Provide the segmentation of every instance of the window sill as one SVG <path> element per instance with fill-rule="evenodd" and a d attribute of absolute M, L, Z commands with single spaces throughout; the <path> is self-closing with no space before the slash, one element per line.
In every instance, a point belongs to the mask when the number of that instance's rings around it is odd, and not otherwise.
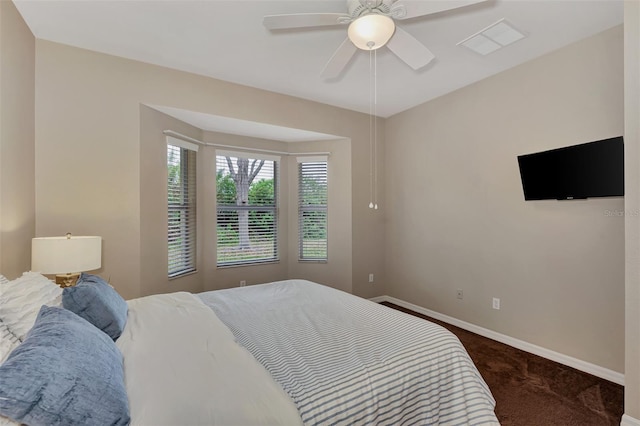
<path fill-rule="evenodd" d="M 217 270 L 218 269 L 226 269 L 231 268 L 246 267 L 257 266 L 268 265 L 279 264 L 281 260 L 276 260 L 272 261 L 257 262 L 249 263 L 232 264 L 226 265 L 216 265 Z"/>
<path fill-rule="evenodd" d="M 171 276 L 168 277 L 168 280 L 171 281 L 188 276 L 193 275 L 198 273 L 198 271 L 197 269 L 192 271 L 183 273 L 177 275 Z"/>

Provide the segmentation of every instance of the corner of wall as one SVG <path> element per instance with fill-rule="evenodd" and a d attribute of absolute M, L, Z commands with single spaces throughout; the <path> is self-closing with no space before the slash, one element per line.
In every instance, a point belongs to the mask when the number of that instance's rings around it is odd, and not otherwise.
<path fill-rule="evenodd" d="M 636 426 L 640 423 L 640 399 L 640 268 L 639 264 L 640 254 L 640 217 L 636 214 L 640 208 L 639 187 L 640 183 L 640 5 L 637 1 L 624 1 L 624 49 L 625 61 L 624 69 L 625 79 L 624 83 L 625 153 L 625 211 L 630 213 L 625 216 L 625 373 L 626 377 L 625 388 L 625 413 L 622 424 L 626 426 Z"/>
<path fill-rule="evenodd" d="M 18 12 L 12 1 L 0 1 L 0 272 L 8 277 L 13 278 L 30 269 L 31 238 L 35 236 L 35 38 Z"/>

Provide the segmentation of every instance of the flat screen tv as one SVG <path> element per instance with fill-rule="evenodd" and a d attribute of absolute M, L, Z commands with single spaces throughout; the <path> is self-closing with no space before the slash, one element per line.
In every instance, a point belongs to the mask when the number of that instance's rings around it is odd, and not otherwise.
<path fill-rule="evenodd" d="M 541 152 L 518 156 L 518 161 L 525 200 L 536 200 L 555 199 L 559 200 L 574 199 L 583 199 L 593 197 L 615 197 L 624 195 L 624 157 L 623 136 Z"/>

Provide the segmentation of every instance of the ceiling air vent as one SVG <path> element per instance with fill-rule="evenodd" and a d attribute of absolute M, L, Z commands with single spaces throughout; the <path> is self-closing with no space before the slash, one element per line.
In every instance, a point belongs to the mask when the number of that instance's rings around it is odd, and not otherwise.
<path fill-rule="evenodd" d="M 525 37 L 525 34 L 516 29 L 509 23 L 504 18 L 495 23 L 468 37 L 456 44 L 464 46 L 481 55 L 486 55 L 515 42 Z"/>

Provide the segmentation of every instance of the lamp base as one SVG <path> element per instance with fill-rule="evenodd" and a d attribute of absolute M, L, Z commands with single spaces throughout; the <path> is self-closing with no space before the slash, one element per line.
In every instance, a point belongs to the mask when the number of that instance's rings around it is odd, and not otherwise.
<path fill-rule="evenodd" d="M 80 273 L 69 273 L 67 274 L 62 274 L 56 275 L 55 280 L 56 284 L 63 288 L 74 286 L 80 276 Z"/>

